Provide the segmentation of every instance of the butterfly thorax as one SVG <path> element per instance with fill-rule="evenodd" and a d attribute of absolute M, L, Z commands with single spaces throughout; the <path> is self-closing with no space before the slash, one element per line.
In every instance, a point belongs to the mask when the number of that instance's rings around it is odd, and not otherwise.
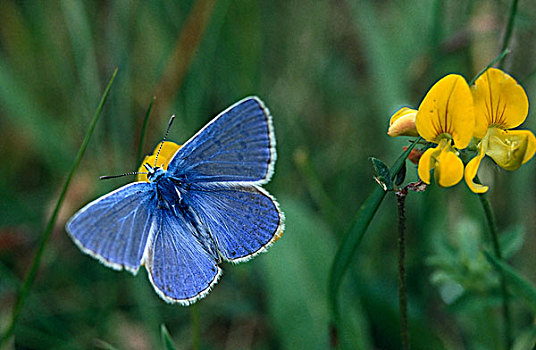
<path fill-rule="evenodd" d="M 159 205 L 169 208 L 173 207 L 182 202 L 182 195 L 180 187 L 173 183 L 170 177 L 168 176 L 167 171 L 160 168 L 155 168 L 155 173 L 148 173 L 148 178 L 149 182 L 153 185 L 156 191 Z"/>
<path fill-rule="evenodd" d="M 178 187 L 174 186 L 167 174 L 167 171 L 159 167 L 154 167 L 154 168 L 147 164 L 144 165 L 148 171 L 147 177 L 150 183 L 153 184 L 157 194 L 158 203 L 159 207 L 164 207 L 168 209 L 174 208 L 178 203 L 182 202 L 182 196 L 180 191 Z"/>
<path fill-rule="evenodd" d="M 188 186 L 170 175 L 166 170 L 158 169 L 154 175 L 148 174 L 149 181 L 155 186 L 159 208 L 165 210 L 172 212 L 175 216 L 185 218 L 188 223 L 192 228 L 192 233 L 207 252 L 212 256 L 219 259 L 218 254 L 213 244 L 214 240 L 210 235 L 209 231 L 201 222 L 198 215 L 187 201 L 187 196 Z"/>

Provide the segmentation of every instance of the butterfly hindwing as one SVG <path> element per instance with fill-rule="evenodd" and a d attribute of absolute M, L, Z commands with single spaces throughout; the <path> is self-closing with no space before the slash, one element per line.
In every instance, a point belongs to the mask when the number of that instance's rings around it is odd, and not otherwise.
<path fill-rule="evenodd" d="M 156 205 L 153 188 L 151 184 L 144 182 L 136 182 L 122 187 L 88 204 L 74 215 L 66 225 L 66 230 L 80 248 L 86 253 L 96 258 L 104 264 L 115 269 L 120 269 L 124 268 L 134 273 L 137 271 L 142 261 L 148 239 L 155 228 L 153 209 Z"/>
<path fill-rule="evenodd" d="M 217 281 L 221 273 L 221 269 L 217 264 L 217 258 L 204 248 L 200 242 L 194 238 L 195 234 L 195 228 L 183 215 L 175 215 L 172 211 L 165 209 L 157 209 L 157 227 L 145 263 L 151 282 L 160 296 L 167 302 L 176 302 L 187 305 L 204 296 Z"/>
<path fill-rule="evenodd" d="M 245 260 L 253 256 L 274 241 L 281 235 L 283 228 L 283 215 L 279 210 L 277 202 L 264 190 L 255 186 L 243 186 L 219 184 L 197 184 L 191 186 L 188 192 L 188 198 L 185 199 L 197 214 L 202 225 L 207 228 L 215 242 L 216 247 L 224 259 L 235 262 Z"/>
<path fill-rule="evenodd" d="M 276 155 L 275 150 L 275 140 L 270 113 L 261 100 L 255 97 L 250 97 L 242 100 L 227 109 L 216 117 L 181 147 L 175 154 L 168 167 L 171 176 L 188 183 L 209 182 L 251 182 L 260 184 L 268 181 L 272 173 Z"/>

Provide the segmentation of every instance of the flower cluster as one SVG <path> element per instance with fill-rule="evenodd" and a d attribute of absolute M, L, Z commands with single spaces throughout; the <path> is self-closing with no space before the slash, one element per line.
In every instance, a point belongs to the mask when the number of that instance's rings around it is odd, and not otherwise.
<path fill-rule="evenodd" d="M 435 182 L 444 187 L 454 186 L 464 178 L 470 189 L 476 193 L 485 193 L 489 187 L 474 182 L 482 159 L 487 155 L 498 165 L 507 170 L 515 170 L 532 158 L 536 150 L 536 138 L 530 130 L 511 130 L 524 122 L 528 113 L 528 98 L 523 88 L 510 76 L 499 69 L 489 68 L 470 87 L 462 76 L 455 74 L 447 75 L 433 85 L 424 98 L 417 110 L 404 107 L 392 116 L 388 132 L 389 136 L 420 136 L 433 145 L 424 152 L 420 158 L 418 166 L 418 175 L 423 182 L 430 184 L 432 169 Z M 459 150 L 476 150 L 476 155 L 464 166 Z"/>

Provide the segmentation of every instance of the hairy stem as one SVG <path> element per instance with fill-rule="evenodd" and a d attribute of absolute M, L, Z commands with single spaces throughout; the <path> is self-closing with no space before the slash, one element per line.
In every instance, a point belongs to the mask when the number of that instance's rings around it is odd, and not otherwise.
<path fill-rule="evenodd" d="M 408 321 L 407 290 L 406 283 L 405 256 L 406 255 L 405 248 L 405 201 L 408 191 L 406 187 L 396 192 L 398 212 L 398 285 L 399 307 L 400 337 L 402 348 L 404 350 L 410 350 L 410 343 Z"/>

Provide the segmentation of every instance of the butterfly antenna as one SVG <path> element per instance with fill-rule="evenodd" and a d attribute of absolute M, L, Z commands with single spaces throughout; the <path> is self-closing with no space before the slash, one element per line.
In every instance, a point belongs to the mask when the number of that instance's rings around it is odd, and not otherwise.
<path fill-rule="evenodd" d="M 156 167 L 159 154 L 167 137 L 172 124 L 175 118 L 175 115 L 172 115 L 169 121 L 167 129 L 163 139 L 162 140 L 159 147 L 157 154 L 156 154 L 154 167 Z"/>
<path fill-rule="evenodd" d="M 112 178 L 117 178 L 130 175 L 147 174 L 149 173 L 147 172 L 128 172 L 130 173 L 126 173 L 118 175 L 101 176 L 99 177 L 101 180 L 114 179 Z"/>

